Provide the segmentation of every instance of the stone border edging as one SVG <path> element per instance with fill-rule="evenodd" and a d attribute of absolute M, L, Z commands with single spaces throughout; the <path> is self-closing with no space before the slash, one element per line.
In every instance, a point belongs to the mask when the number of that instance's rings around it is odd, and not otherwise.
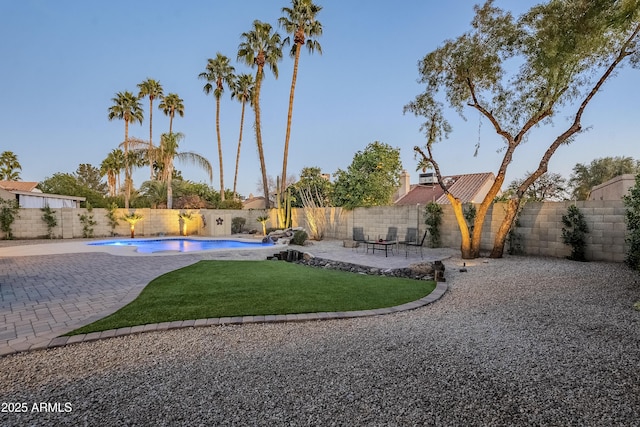
<path fill-rule="evenodd" d="M 135 326 L 77 335 L 56 337 L 49 341 L 33 345 L 27 349 L 19 350 L 4 354 L 0 357 L 23 352 L 53 348 L 86 342 L 147 332 L 160 331 L 196 327 L 266 323 L 299 322 L 366 317 L 390 314 L 416 309 L 425 306 L 438 300 L 447 292 L 449 286 L 444 282 L 436 282 L 436 288 L 428 295 L 420 299 L 407 303 L 391 307 L 358 311 L 336 312 L 326 312 L 295 314 L 243 316 L 214 318 L 166 322 Z"/>

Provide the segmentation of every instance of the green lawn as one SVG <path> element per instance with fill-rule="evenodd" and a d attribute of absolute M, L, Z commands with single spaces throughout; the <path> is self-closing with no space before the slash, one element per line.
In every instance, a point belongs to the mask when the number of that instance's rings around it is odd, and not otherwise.
<path fill-rule="evenodd" d="M 68 334 L 73 335 L 131 326 L 170 321 L 233 316 L 347 311 L 372 309 L 394 306 L 419 299 L 429 294 L 436 286 L 435 282 L 367 275 L 331 270 L 320 269 L 292 263 L 271 261 L 201 261 L 195 264 L 163 275 L 153 280 L 134 301 L 111 315 Z"/>

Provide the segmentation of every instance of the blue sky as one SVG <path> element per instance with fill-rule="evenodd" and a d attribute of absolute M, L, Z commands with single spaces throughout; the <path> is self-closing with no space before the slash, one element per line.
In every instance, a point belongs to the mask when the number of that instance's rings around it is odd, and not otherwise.
<path fill-rule="evenodd" d="M 175 92 L 184 99 L 186 117 L 174 119 L 174 130 L 185 134 L 180 150 L 196 152 L 208 158 L 214 167 L 214 188 L 219 187 L 214 98 L 201 90 L 205 82 L 196 78 L 217 51 L 231 58 L 237 72 L 256 72 L 235 61 L 241 33 L 249 30 L 255 18 L 275 25 L 287 1 L 243 0 L 197 0 L 181 2 L 158 0 L 91 2 L 76 0 L 0 1 L 0 56 L 2 63 L 0 118 L 0 151 L 15 151 L 23 168 L 21 176 L 24 181 L 40 181 L 58 172 L 73 173 L 81 162 L 97 166 L 124 138 L 124 122 L 107 118 L 112 99 L 119 90 L 137 92 L 137 84 L 149 77 L 160 81 L 166 93 Z M 318 0 L 325 34 L 319 39 L 324 55 L 302 54 L 296 90 L 288 171 L 297 175 L 304 166 L 317 166 L 328 174 L 348 167 L 355 153 L 376 140 L 400 148 L 403 165 L 418 182 L 412 146 L 423 143 L 419 119 L 402 113 L 403 107 L 421 91 L 416 62 L 443 42 L 468 30 L 475 0 L 430 1 L 426 0 L 370 1 Z M 640 159 L 637 131 L 638 71 L 626 67 L 596 96 L 583 117 L 583 126 L 591 128 L 570 145 L 560 148 L 550 163 L 550 170 L 568 177 L 574 165 L 607 156 L 629 156 Z M 467 112 L 467 121 L 462 121 L 454 110 L 446 112 L 454 129 L 449 139 L 435 147 L 444 174 L 496 171 L 502 157 L 497 152 L 503 144 L 486 120 L 480 121 L 477 113 Z M 277 80 L 268 71 L 261 97 L 267 174 L 277 176 L 281 169 L 293 60 L 285 53 Z M 570 111 L 556 117 L 553 124 L 534 130 L 527 143 L 516 152 L 506 182 L 534 169 L 551 140 L 565 128 Z M 222 100 L 221 120 L 226 188 L 232 188 L 241 106 L 226 93 Z M 244 195 L 257 194 L 260 173 L 253 129 L 253 111 L 247 110 L 240 165 L 239 192 Z M 168 130 L 168 119 L 158 109 L 154 106 L 154 140 Z M 148 138 L 148 100 L 143 100 L 145 123 L 129 127 L 131 136 Z M 496 4 L 519 14 L 537 2 L 498 0 Z M 205 174 L 190 165 L 177 164 L 186 179 L 208 182 Z M 134 174 L 136 188 L 149 174 L 144 168 Z M 474 144 L 481 142 L 480 155 L 473 157 Z"/>

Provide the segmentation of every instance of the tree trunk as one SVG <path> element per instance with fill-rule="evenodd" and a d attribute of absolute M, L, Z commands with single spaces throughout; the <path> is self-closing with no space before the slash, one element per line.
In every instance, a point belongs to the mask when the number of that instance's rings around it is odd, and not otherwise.
<path fill-rule="evenodd" d="M 153 163 L 151 160 L 151 153 L 153 148 L 152 139 L 152 120 L 153 102 L 153 98 L 154 97 L 150 96 L 150 109 L 149 113 L 150 129 L 150 133 L 149 146 L 148 153 L 150 169 L 150 180 L 154 179 L 153 178 Z"/>
<path fill-rule="evenodd" d="M 263 194 L 265 198 L 265 208 L 269 210 L 270 206 L 268 183 L 262 141 L 261 132 L 260 109 L 259 100 L 263 68 L 259 65 L 256 76 L 256 82 L 254 92 L 255 127 L 256 139 L 262 175 L 263 187 Z"/>
<path fill-rule="evenodd" d="M 449 193 L 446 194 L 446 195 L 452 206 L 456 220 L 458 224 L 461 236 L 461 257 L 464 259 L 470 259 L 474 258 L 472 248 L 470 236 L 469 231 L 464 215 L 460 199 L 456 198 Z"/>
<path fill-rule="evenodd" d="M 220 97 L 216 97 L 216 127 L 218 148 L 219 162 L 220 170 L 219 175 L 220 173 L 220 198 L 223 203 L 225 200 L 224 188 L 223 169 L 223 162 L 221 141 L 219 120 L 220 102 Z"/>
<path fill-rule="evenodd" d="M 130 189 L 131 181 L 131 177 L 130 162 L 128 154 L 128 124 L 129 124 L 127 119 L 125 119 L 125 133 L 124 150 L 125 172 L 125 209 L 129 210 Z"/>
<path fill-rule="evenodd" d="M 241 119 L 238 144 L 237 151 L 235 170 L 234 179 L 233 189 L 234 199 L 238 199 L 236 190 L 237 186 L 237 178 L 238 174 L 239 162 L 241 151 L 241 146 L 243 131 L 243 125 L 244 121 L 245 109 L 246 102 L 244 101 L 242 102 Z"/>
<path fill-rule="evenodd" d="M 509 200 L 505 216 L 494 239 L 494 244 L 489 258 L 500 258 L 503 256 L 505 243 L 512 225 L 516 217 L 521 200 L 520 198 L 514 198 Z"/>
<path fill-rule="evenodd" d="M 286 189 L 287 165 L 290 136 L 294 98 L 294 95 L 297 77 L 301 45 L 298 44 L 296 50 L 291 87 L 290 90 L 288 112 L 287 124 L 285 140 L 282 171 L 281 180 L 280 195 L 284 194 Z"/>

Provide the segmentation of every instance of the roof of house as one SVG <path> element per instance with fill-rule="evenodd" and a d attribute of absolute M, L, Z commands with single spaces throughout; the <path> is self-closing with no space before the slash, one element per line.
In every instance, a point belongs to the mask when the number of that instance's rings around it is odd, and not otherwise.
<path fill-rule="evenodd" d="M 486 173 L 478 173 L 447 176 L 443 177 L 443 181 L 448 187 L 451 194 L 460 199 L 462 203 L 473 202 L 480 202 L 485 195 L 490 185 L 495 181 L 495 177 L 493 173 L 490 172 Z M 412 185 L 410 191 L 394 203 L 397 205 L 405 205 L 426 204 L 431 202 L 435 202 L 439 204 L 448 204 L 450 203 L 439 184 L 424 184 Z"/>
<path fill-rule="evenodd" d="M 38 182 L 13 181 L 0 181 L 0 188 L 9 191 L 16 191 L 31 192 L 35 190 Z"/>

